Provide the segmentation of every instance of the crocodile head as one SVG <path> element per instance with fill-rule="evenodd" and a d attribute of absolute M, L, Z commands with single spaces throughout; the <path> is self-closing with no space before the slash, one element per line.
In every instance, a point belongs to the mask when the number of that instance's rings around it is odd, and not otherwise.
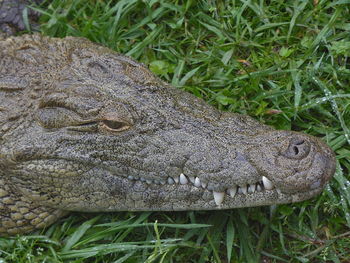
<path fill-rule="evenodd" d="M 194 96 L 169 86 L 158 79 L 142 65 L 124 56 L 80 38 L 53 39 L 35 35 L 8 39 L 0 42 L 0 90 L 1 94 L 0 115 L 1 132 L 0 163 L 3 174 L 15 189 L 34 201 L 44 205 L 65 210 L 89 211 L 144 210 L 204 210 L 266 205 L 299 201 L 310 198 L 319 193 L 335 171 L 335 159 L 332 150 L 319 139 L 297 132 L 275 130 L 244 115 L 220 112 Z"/>

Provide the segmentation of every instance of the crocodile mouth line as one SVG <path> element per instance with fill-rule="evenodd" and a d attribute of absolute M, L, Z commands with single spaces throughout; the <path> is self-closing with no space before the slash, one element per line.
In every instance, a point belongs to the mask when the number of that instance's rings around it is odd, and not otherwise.
<path fill-rule="evenodd" d="M 289 202 L 295 202 L 304 200 L 306 192 L 301 192 L 290 194 L 285 193 L 269 179 L 265 176 L 260 176 L 254 183 L 236 184 L 229 185 L 222 191 L 215 191 L 215 189 L 206 182 L 195 176 L 191 176 L 181 173 L 177 176 L 170 176 L 160 179 L 147 178 L 140 176 L 124 175 L 116 173 L 113 168 L 109 167 L 108 172 L 113 176 L 117 176 L 133 182 L 141 182 L 148 185 L 169 186 L 167 187 L 176 186 L 188 186 L 200 190 L 209 191 L 212 195 L 214 202 L 218 209 L 226 207 L 225 199 L 231 200 L 233 199 L 251 198 L 254 194 L 261 195 L 270 194 L 274 191 L 281 198 L 287 199 L 286 198 L 288 194 Z M 307 196 L 311 196 L 315 193 L 318 193 L 320 189 L 311 189 L 307 192 Z M 31 169 L 37 165 L 31 161 L 32 164 Z M 46 167 L 42 162 L 39 166 Z M 41 159 L 35 161 L 42 161 L 48 159 Z M 60 160 L 68 160 L 64 158 L 60 158 Z M 86 166 L 87 167 L 91 166 L 91 163 Z"/>
<path fill-rule="evenodd" d="M 256 183 L 243 185 L 235 185 L 228 188 L 222 192 L 215 191 L 211 188 L 210 188 L 206 182 L 202 182 L 198 177 L 192 176 L 188 176 L 183 173 L 182 172 L 179 176 L 175 177 L 168 177 L 166 181 L 164 180 L 161 181 L 157 180 L 146 179 L 142 177 L 127 176 L 127 179 L 137 181 L 139 180 L 147 184 L 166 185 L 166 184 L 171 185 L 190 185 L 197 188 L 201 188 L 208 191 L 212 192 L 215 203 L 217 206 L 221 206 L 224 201 L 225 195 L 229 195 L 232 199 L 237 195 L 244 195 L 253 194 L 256 192 L 263 192 L 267 190 L 273 190 L 275 187 L 273 183 L 266 177 L 262 175 L 261 180 L 257 181 Z M 278 193 L 280 191 L 277 189 Z"/>

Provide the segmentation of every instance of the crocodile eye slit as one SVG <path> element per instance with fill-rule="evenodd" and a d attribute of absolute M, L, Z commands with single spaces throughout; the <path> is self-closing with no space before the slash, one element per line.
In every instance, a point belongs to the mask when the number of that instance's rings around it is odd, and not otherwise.
<path fill-rule="evenodd" d="M 127 123 L 122 121 L 110 120 L 104 120 L 102 121 L 101 122 L 101 126 L 109 131 L 122 131 L 126 130 L 130 128 L 130 125 Z"/>

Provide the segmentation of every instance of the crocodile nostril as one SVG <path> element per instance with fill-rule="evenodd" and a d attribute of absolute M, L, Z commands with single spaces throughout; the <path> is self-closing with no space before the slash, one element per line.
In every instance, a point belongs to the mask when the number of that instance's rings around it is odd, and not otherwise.
<path fill-rule="evenodd" d="M 298 147 L 296 146 L 293 147 L 294 153 L 296 155 L 298 155 L 299 151 Z"/>
<path fill-rule="evenodd" d="M 292 138 L 287 149 L 284 153 L 283 155 L 288 158 L 297 159 L 301 159 L 305 157 L 309 152 L 310 150 L 310 146 L 308 142 L 300 138 Z"/>

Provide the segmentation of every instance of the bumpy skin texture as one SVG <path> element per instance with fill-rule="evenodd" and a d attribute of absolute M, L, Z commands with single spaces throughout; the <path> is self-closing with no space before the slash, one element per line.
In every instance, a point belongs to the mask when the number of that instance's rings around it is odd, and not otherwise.
<path fill-rule="evenodd" d="M 64 39 L 49 38 L 37 35 L 25 35 L 0 40 L 0 232 L 11 234 L 24 232 L 50 224 L 67 211 L 95 212 L 129 210 L 207 210 L 266 205 L 294 202 L 310 198 L 319 193 L 334 173 L 335 167 L 334 155 L 330 148 L 317 138 L 292 131 L 279 131 L 261 124 L 247 116 L 221 112 L 192 95 L 169 86 L 158 79 L 142 65 L 126 57 L 81 38 L 68 37 Z"/>
<path fill-rule="evenodd" d="M 25 25 L 23 21 L 23 11 L 27 5 L 35 3 L 39 4 L 43 0 L 0 0 L 0 31 L 2 31 L 8 35 L 12 35 L 18 30 L 25 30 Z M 28 8 L 28 15 L 30 19 L 36 19 L 39 14 L 32 9 Z"/>

